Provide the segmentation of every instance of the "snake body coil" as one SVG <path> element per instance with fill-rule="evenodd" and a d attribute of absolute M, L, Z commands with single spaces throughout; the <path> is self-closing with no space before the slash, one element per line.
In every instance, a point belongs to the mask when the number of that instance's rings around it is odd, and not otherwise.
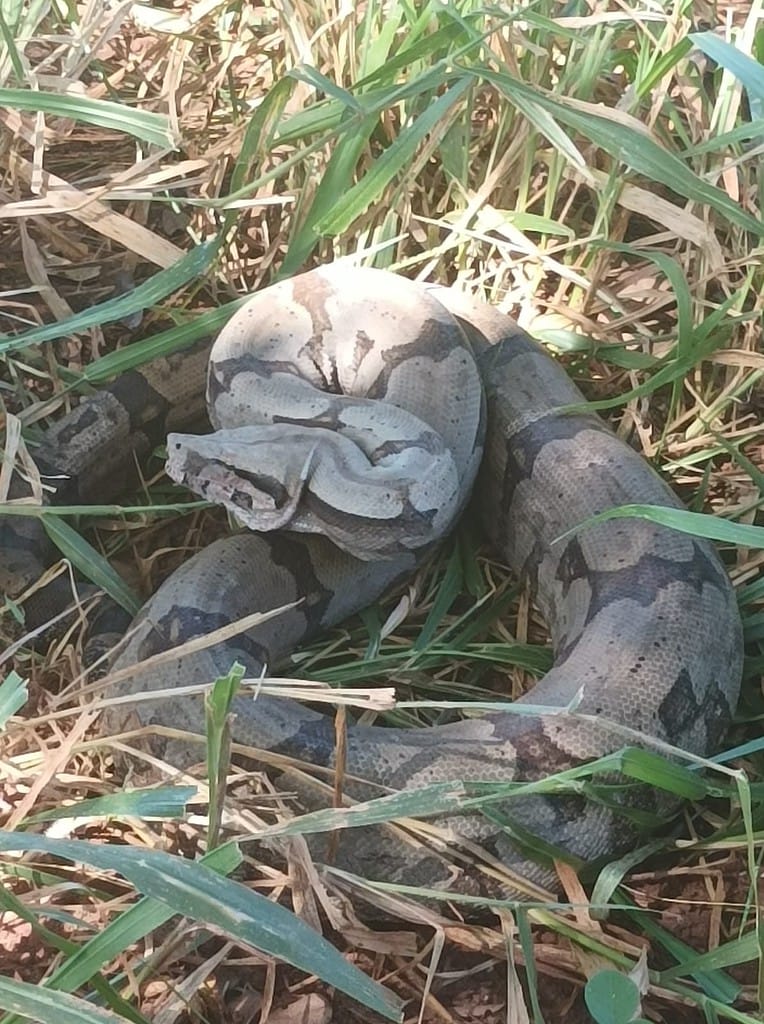
<path fill-rule="evenodd" d="M 372 601 L 415 566 L 462 511 L 481 463 L 475 502 L 492 546 L 514 571 L 529 579 L 552 634 L 554 666 L 521 703 L 561 708 L 578 699 L 576 715 L 493 713 L 423 730 L 350 726 L 345 771 L 371 783 L 399 791 L 445 780 L 536 780 L 627 745 L 618 724 L 701 755 L 717 748 L 737 701 L 742 663 L 741 623 L 728 577 L 711 544 L 640 519 L 615 519 L 570 532 L 598 512 L 629 503 L 681 506 L 647 463 L 591 413 L 565 410 L 585 401 L 561 368 L 508 318 L 449 289 L 429 288 L 383 272 L 333 265 L 259 291 L 231 320 L 213 347 L 207 384 L 213 435 L 170 434 L 168 473 L 203 496 L 226 505 L 238 520 L 253 529 L 214 543 L 184 564 L 143 607 L 130 639 L 113 667 L 118 671 L 244 616 L 298 602 L 291 609 L 216 647 L 171 660 L 122 684 L 124 692 L 206 682 L 238 660 L 255 676 L 309 638 Z M 586 860 L 615 851 L 628 840 L 628 826 L 604 804 L 539 795 L 512 800 L 501 807 L 516 824 Z M 291 700 L 236 698 L 235 740 L 331 766 L 336 742 L 332 720 Z M 529 862 L 503 828 L 474 812 L 449 818 L 451 828 L 529 878 L 548 882 L 548 873 Z M 169 699 L 135 706 L 140 720 L 199 731 L 200 702 Z M 356 836 L 347 861 L 373 877 L 394 876 L 407 857 L 376 841 L 363 850 Z M 435 855 L 425 859 L 425 881 L 446 885 Z M 171 740 L 166 756 L 188 761 L 188 745 Z M 55 464 L 60 426 L 47 446 L 46 462 Z"/>

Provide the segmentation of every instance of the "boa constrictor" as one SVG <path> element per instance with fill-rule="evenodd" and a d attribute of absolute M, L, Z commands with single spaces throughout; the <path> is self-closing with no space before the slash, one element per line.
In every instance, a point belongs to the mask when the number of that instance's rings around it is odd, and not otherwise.
<path fill-rule="evenodd" d="M 429 287 L 380 271 L 332 265 L 266 288 L 253 296 L 224 328 L 211 351 L 207 396 L 214 434 L 169 434 L 168 474 L 207 499 L 224 504 L 249 529 L 213 543 L 179 568 L 145 604 L 113 669 L 117 672 L 251 613 L 291 605 L 287 610 L 224 643 L 128 673 L 123 693 L 207 682 L 239 660 L 253 677 L 285 658 L 294 647 L 373 601 L 416 566 L 462 511 L 481 466 L 474 504 L 494 551 L 530 582 L 551 630 L 555 664 L 527 697 L 542 713 L 495 712 L 421 730 L 350 725 L 344 771 L 372 785 L 364 794 L 416 788 L 444 780 L 496 782 L 535 780 L 628 745 L 618 724 L 701 755 L 717 748 L 737 701 L 743 657 L 740 620 L 729 579 L 711 544 L 641 519 L 613 519 L 570 532 L 598 513 L 630 502 L 679 508 L 679 502 L 646 461 L 580 405 L 585 401 L 562 369 L 503 313 L 449 289 Z M 512 823 L 585 860 L 612 853 L 628 839 L 630 828 L 608 805 L 574 796 L 534 796 L 505 800 L 498 808 Z M 333 720 L 288 698 L 235 698 L 234 740 L 331 767 L 335 757 Z M 136 374 L 50 432 L 43 461 L 72 475 L 76 467 L 62 454 L 79 436 L 138 421 L 137 406 L 166 407 L 153 377 Z M 350 835 L 345 862 L 374 878 L 399 877 L 415 862 L 420 880 L 447 885 L 440 856 Z M 549 882 L 549 873 L 530 861 L 508 831 L 487 816 L 466 812 L 446 818 L 455 836 L 474 842 L 526 878 Z M 134 705 L 139 722 L 200 731 L 201 701 L 171 698 Z M 190 402 L 191 379 L 181 362 L 163 378 Z M 194 759 L 187 741 L 168 739 L 164 749 L 170 761 Z M 554 713 L 574 702 L 575 713 Z"/>

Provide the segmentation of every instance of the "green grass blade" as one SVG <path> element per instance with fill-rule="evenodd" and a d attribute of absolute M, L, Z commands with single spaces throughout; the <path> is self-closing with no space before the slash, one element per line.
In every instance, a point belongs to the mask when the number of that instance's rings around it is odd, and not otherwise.
<path fill-rule="evenodd" d="M 247 300 L 248 295 L 196 316 L 189 323 L 180 325 L 146 339 L 134 342 L 130 345 L 102 356 L 87 365 L 77 379 L 95 385 L 102 384 L 127 371 L 159 357 L 165 357 L 182 350 L 203 338 L 212 339 L 232 316 Z"/>
<path fill-rule="evenodd" d="M 391 52 L 404 16 L 404 5 L 400 3 L 390 5 L 387 9 L 378 4 L 368 3 L 365 10 L 361 29 L 361 43 L 358 64 L 358 77 L 361 82 L 371 74 L 381 68 L 385 70 L 389 80 L 390 70 Z M 408 40 L 408 33 L 402 33 L 404 39 Z M 437 29 L 430 36 L 437 35 Z M 414 63 L 412 58 L 408 64 Z"/>
<path fill-rule="evenodd" d="M 177 913 L 208 924 L 235 938 L 322 979 L 389 1020 L 402 1020 L 400 999 L 368 978 L 347 960 L 320 934 L 284 908 L 242 885 L 217 875 L 201 863 L 188 861 L 157 850 L 101 846 L 93 843 L 51 839 L 39 836 L 0 831 L 0 851 L 34 850 L 118 872 L 139 890 Z M 43 1019 L 63 1020 L 61 1013 Z M 8 1008 L 17 1009 L 12 1003 Z"/>
<path fill-rule="evenodd" d="M 737 145 L 754 140 L 759 141 L 764 135 L 764 117 L 759 116 L 755 119 L 740 124 L 726 132 L 711 135 L 711 137 L 686 148 L 685 153 L 687 157 L 695 157 L 709 153 L 723 152 Z"/>
<path fill-rule="evenodd" d="M 316 224 L 316 230 L 323 234 L 337 234 L 347 229 L 351 223 L 379 199 L 389 183 L 409 165 L 421 144 L 472 86 L 471 77 L 464 77 L 458 80 L 432 103 L 414 122 L 402 130 L 394 141 L 374 163 L 366 174 L 351 190 L 338 200 L 324 218 Z"/>
<path fill-rule="evenodd" d="M 231 193 L 237 193 L 246 186 L 249 171 L 253 163 L 259 161 L 271 146 L 285 108 L 293 89 L 293 84 L 287 77 L 275 84 L 259 105 L 249 122 L 234 167 L 231 179 Z"/>
<path fill-rule="evenodd" d="M 621 518 L 642 518 L 662 526 L 666 526 L 681 532 L 723 543 L 747 547 L 764 548 L 764 527 L 734 523 L 730 521 L 706 514 L 652 505 L 631 504 L 608 510 L 591 517 L 577 526 L 556 538 L 554 543 L 560 542 L 584 529 L 610 519 Z"/>
<path fill-rule="evenodd" d="M 351 92 L 343 88 L 315 68 L 309 65 L 302 65 L 289 71 L 289 76 L 310 86 L 318 92 L 327 94 L 326 96 L 339 102 L 342 108 L 350 110 L 355 113 L 363 115 L 364 111 L 362 106 Z"/>
<path fill-rule="evenodd" d="M 426 649 L 431 643 L 444 617 L 463 590 L 464 579 L 460 546 L 456 543 L 453 547 L 446 570 L 431 609 L 423 626 L 412 648 L 412 654 Z"/>
<path fill-rule="evenodd" d="M 710 58 L 730 72 L 745 88 L 748 93 L 752 118 L 761 118 L 764 111 L 764 67 L 758 62 L 738 48 L 720 37 L 714 32 L 709 31 L 689 34 L 690 41 Z"/>
<path fill-rule="evenodd" d="M 5 726 L 9 718 L 16 714 L 28 699 L 27 681 L 14 671 L 11 671 L 0 684 L 0 730 Z"/>
<path fill-rule="evenodd" d="M 82 312 L 65 320 L 31 329 L 13 337 L 0 336 L 0 355 L 25 348 L 30 345 L 52 340 L 126 317 L 139 308 L 148 308 L 206 271 L 216 256 L 218 244 L 216 240 L 195 247 L 172 266 L 155 274 L 147 281 L 128 293 L 89 308 Z"/>
<path fill-rule="evenodd" d="M 376 115 L 364 117 L 352 115 L 352 129 L 347 130 L 334 149 L 316 192 L 311 206 L 298 230 L 294 233 L 277 278 L 288 277 L 299 270 L 310 255 L 320 238 L 320 225 L 326 218 L 331 216 L 337 202 L 337 197 L 345 195 L 352 186 L 353 177 L 362 153 L 368 146 L 370 136 L 377 126 L 378 120 Z"/>
<path fill-rule="evenodd" d="M 632 245 L 612 242 L 595 242 L 593 247 L 626 254 L 653 262 L 667 279 L 671 287 L 677 305 L 677 334 L 678 342 L 677 351 L 678 355 L 687 357 L 691 356 L 694 328 L 692 310 L 692 299 L 686 278 L 677 261 L 659 251 L 641 250 Z"/>
<path fill-rule="evenodd" d="M 227 780 L 231 762 L 231 704 L 238 691 L 245 672 L 244 666 L 235 662 L 226 676 L 217 677 L 204 699 L 207 770 L 209 798 L 207 845 L 210 850 L 219 844 L 225 801 Z"/>
<path fill-rule="evenodd" d="M 175 149 L 177 142 L 165 116 L 132 108 L 126 105 L 105 100 L 36 90 L 0 88 L 0 106 L 13 109 L 44 113 L 86 123 L 110 130 L 135 136 L 145 143 L 164 149 Z"/>
<path fill-rule="evenodd" d="M 620 770 L 629 778 L 646 783 L 650 786 L 679 797 L 685 800 L 701 800 L 707 793 L 707 787 L 699 776 L 689 768 L 670 761 L 648 750 L 630 747 L 620 753 Z"/>
<path fill-rule="evenodd" d="M 661 387 L 674 384 L 688 373 L 696 364 L 709 357 L 723 345 L 724 338 L 714 333 L 695 330 L 692 344 L 688 344 L 684 353 L 680 354 L 674 350 L 660 361 L 660 368 L 641 384 L 611 399 L 596 400 L 568 407 L 564 411 L 598 411 L 617 407 L 633 399 L 651 394 Z"/>
<path fill-rule="evenodd" d="M 73 991 L 93 979 L 104 966 L 123 954 L 127 949 L 164 925 L 174 916 L 174 911 L 165 904 L 148 897 L 144 897 L 119 915 L 94 936 L 69 955 L 44 983 L 47 988 L 58 991 Z M 237 845 L 230 843 L 219 847 L 203 856 L 200 861 L 205 867 L 219 875 L 229 875 L 240 865 L 242 858 Z M 1 1024 L 16 1024 L 16 1019 L 4 1020 Z"/>
<path fill-rule="evenodd" d="M 381 62 L 380 66 L 356 83 L 356 89 L 365 92 L 365 103 L 370 95 L 379 98 L 390 89 L 374 91 L 370 87 L 380 82 L 388 83 L 395 80 L 395 72 L 419 68 L 431 71 L 441 69 L 445 70 L 453 59 L 466 56 L 484 42 L 484 35 L 476 34 L 466 38 L 459 25 L 451 23 L 419 38 L 407 36 L 404 44 L 398 52 Z M 389 24 L 394 23 L 391 17 Z"/>
<path fill-rule="evenodd" d="M 590 110 L 584 111 L 564 101 L 505 74 L 482 69 L 480 75 L 493 82 L 521 112 L 528 102 L 535 103 L 547 110 L 557 119 L 577 130 L 621 163 L 654 181 L 660 182 L 687 198 L 715 209 L 729 221 L 758 238 L 764 235 L 764 223 L 746 213 L 741 206 L 720 189 L 705 182 L 690 169 L 681 158 L 663 147 L 638 120 L 632 118 L 633 126 L 626 125 L 621 121 L 596 112 L 596 108 L 592 105 Z"/>
<path fill-rule="evenodd" d="M 100 797 L 78 801 L 70 805 L 52 809 L 24 819 L 24 825 L 73 817 L 80 818 L 119 817 L 139 817 L 144 819 L 157 818 L 163 819 L 178 818 L 185 814 L 187 802 L 197 794 L 197 788 L 190 786 L 164 786 L 137 790 L 119 791 Z"/>
<path fill-rule="evenodd" d="M 697 953 L 685 947 L 681 962 L 673 967 L 660 972 L 661 980 L 666 981 L 688 976 L 693 976 L 708 969 L 713 971 L 750 962 L 758 957 L 758 941 L 755 931 L 748 934 L 727 942 L 705 953 Z"/>
<path fill-rule="evenodd" d="M 144 514 L 170 512 L 183 513 L 199 508 L 210 507 L 210 502 L 202 501 L 123 506 L 114 504 L 94 505 L 78 505 L 42 506 L 8 503 L 0 504 L 0 516 L 32 516 L 46 521 L 59 519 L 63 516 L 121 516 L 127 514 Z"/>
<path fill-rule="evenodd" d="M 609 914 L 613 902 L 618 902 L 616 892 L 623 881 L 626 874 L 641 864 L 652 855 L 665 851 L 666 845 L 664 838 L 641 844 L 637 847 L 616 858 L 611 860 L 601 869 L 591 890 L 591 904 L 597 908 L 596 915 L 597 919 L 606 919 Z"/>
<path fill-rule="evenodd" d="M 248 123 L 233 170 L 228 199 L 233 200 L 235 196 L 242 196 L 245 203 L 249 193 L 248 179 L 253 166 L 262 162 L 272 146 L 274 137 L 293 89 L 293 83 L 285 76 L 269 90 Z M 234 204 L 225 211 L 221 236 L 225 239 L 229 238 L 231 230 L 235 227 L 239 213 Z"/>
<path fill-rule="evenodd" d="M 60 992 L 56 992 L 34 984 L 30 984 L 0 976 L 0 1005 L 3 1009 L 15 1012 L 25 1018 L 45 1024 L 55 1021 L 59 1024 L 120 1024 L 125 1020 L 122 1016 L 94 1006 L 91 1002 Z"/>
<path fill-rule="evenodd" d="M 82 572 L 84 576 L 101 589 L 130 614 L 136 615 L 142 603 L 104 557 L 91 546 L 81 535 L 62 519 L 54 515 L 41 517 L 46 532 L 63 556 Z"/>
<path fill-rule="evenodd" d="M 635 83 L 635 94 L 640 97 L 648 96 L 657 85 L 692 49 L 691 37 L 681 40 L 652 62 L 650 70 L 639 76 L 638 82 Z"/>
<path fill-rule="evenodd" d="M 545 1024 L 543 1015 L 539 1000 L 539 980 L 531 929 L 527 910 L 519 905 L 515 911 L 515 917 L 520 945 L 522 949 L 528 988 L 533 1014 L 533 1024 Z"/>
<path fill-rule="evenodd" d="M 3 41 L 5 51 L 10 61 L 16 80 L 20 83 L 25 80 L 25 75 L 23 63 L 11 28 L 5 18 L 2 8 L 0 6 L 0 35 Z"/>

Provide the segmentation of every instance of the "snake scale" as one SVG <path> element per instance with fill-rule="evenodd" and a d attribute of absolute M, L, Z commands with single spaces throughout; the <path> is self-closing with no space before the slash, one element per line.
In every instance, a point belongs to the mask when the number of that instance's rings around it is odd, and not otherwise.
<path fill-rule="evenodd" d="M 253 677 L 287 657 L 295 647 L 365 606 L 411 572 L 458 518 L 474 488 L 473 503 L 493 550 L 530 584 L 551 632 L 555 664 L 523 701 L 550 710 L 537 714 L 494 712 L 424 729 L 349 726 L 345 770 L 380 792 L 418 788 L 442 780 L 497 782 L 539 779 L 626 746 L 619 724 L 701 755 L 717 749 L 738 699 L 742 660 L 741 624 L 730 581 L 712 544 L 641 519 L 612 519 L 569 533 L 598 512 L 629 503 L 682 507 L 656 472 L 593 413 L 561 367 L 504 314 L 453 289 L 422 285 L 386 272 L 334 264 L 276 284 L 254 294 L 221 332 L 210 353 L 207 398 L 214 434 L 169 433 L 168 474 L 204 498 L 223 504 L 245 529 L 206 547 L 180 567 L 144 605 L 114 665 L 124 693 L 207 682 L 239 660 Z M 66 474 L 81 501 L 104 487 L 104 436 L 116 460 L 154 441 L 144 423 L 181 424 L 198 412 L 201 357 L 198 350 L 129 375 L 51 428 L 39 452 L 46 471 Z M 630 826 L 606 804 L 573 795 L 509 799 L 499 807 L 515 825 L 586 861 L 613 853 L 629 841 Z M 262 696 L 235 698 L 234 740 L 331 767 L 336 740 L 333 720 L 293 700 Z M 531 882 L 551 879 L 493 817 L 463 812 L 445 820 L 455 837 L 472 842 Z M 160 652 L 246 616 L 286 605 L 293 607 L 220 645 L 165 661 L 151 671 L 125 670 Z M 411 858 L 391 841 L 365 843 L 351 830 L 346 862 L 373 878 L 401 877 Z M 169 699 L 137 704 L 130 711 L 141 723 L 201 730 L 201 700 Z M 437 886 L 454 884 L 436 852 L 416 851 L 417 877 Z M 169 738 L 162 749 L 171 762 L 195 759 L 188 743 Z M 7 519 L 3 558 L 7 587 L 21 571 L 7 550 Z M 23 543 L 27 569 L 40 554 L 29 539 Z M 575 713 L 554 713 L 577 700 Z"/>

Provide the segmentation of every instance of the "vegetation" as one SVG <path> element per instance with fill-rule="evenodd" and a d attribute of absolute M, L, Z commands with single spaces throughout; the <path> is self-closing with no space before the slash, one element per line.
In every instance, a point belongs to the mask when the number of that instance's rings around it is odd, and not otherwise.
<path fill-rule="evenodd" d="M 15 644 L 0 695 L 0 724 L 23 709 L 0 748 L 2 1024 L 26 1018 L 48 1021 L 309 1021 L 336 1020 L 398 1019 L 436 1021 L 759 1021 L 764 1010 L 764 979 L 758 881 L 762 821 L 760 731 L 764 630 L 761 508 L 764 478 L 760 153 L 764 136 L 761 0 L 716 8 L 683 0 L 622 5 L 598 0 L 490 6 L 467 0 L 368 0 L 361 4 L 298 0 L 99 4 L 5 0 L 0 5 L 3 284 L 0 394 L 6 409 L 6 465 L 82 392 L 159 353 L 177 351 L 225 322 L 240 295 L 309 265 L 345 257 L 476 290 L 501 306 L 556 352 L 593 402 L 676 488 L 696 515 L 680 525 L 718 538 L 739 593 L 749 643 L 745 691 L 730 751 L 705 767 L 632 751 L 619 760 L 621 771 L 693 799 L 681 821 L 581 884 L 569 866 L 559 864 L 567 902 L 495 906 L 481 924 L 464 924 L 420 901 L 421 893 L 314 870 L 298 833 L 343 823 L 342 812 L 294 821 L 263 776 L 232 766 L 223 791 L 216 783 L 227 748 L 213 726 L 207 781 L 166 772 L 158 789 L 134 779 L 122 793 L 108 742 L 92 735 L 95 684 L 82 685 L 77 630 L 39 655 Z M 547 662 L 544 629 L 527 598 L 465 527 L 408 590 L 298 656 L 295 673 L 341 686 L 386 682 L 413 701 L 388 716 L 413 725 L 434 720 L 438 700 L 496 700 L 529 684 Z M 160 476 L 158 461 L 132 506 L 92 508 L 77 521 L 45 515 L 46 527 L 64 555 L 131 608 L 192 549 L 223 528 L 219 515 L 190 504 Z M 290 840 L 291 873 L 257 858 L 245 837 L 265 828 Z M 364 812 L 374 815 L 415 817 L 432 807 L 393 803 Z M 574 780 L 586 786 L 610 765 L 599 765 Z M 5 621 L 18 625 L 20 609 L 6 600 Z M 383 910 L 385 927 L 369 923 L 368 906 Z M 228 683 L 222 680 L 212 700 L 225 703 Z M 320 927 L 345 956 L 317 938 Z"/>

